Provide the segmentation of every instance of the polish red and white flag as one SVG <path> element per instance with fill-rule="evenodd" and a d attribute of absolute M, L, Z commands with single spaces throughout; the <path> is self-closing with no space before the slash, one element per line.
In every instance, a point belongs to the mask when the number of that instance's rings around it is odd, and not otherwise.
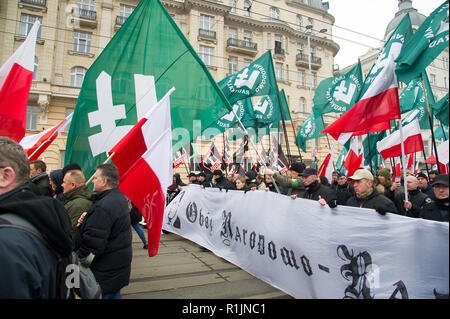
<path fill-rule="evenodd" d="M 350 149 L 347 155 L 343 165 L 347 170 L 347 178 L 354 175 L 354 172 L 361 167 L 362 162 L 363 158 L 363 153 L 359 154 L 358 145 L 358 139 L 357 137 L 353 137 L 350 145 Z"/>
<path fill-rule="evenodd" d="M 52 127 L 47 129 L 40 133 L 24 137 L 19 143 L 27 154 L 30 161 L 36 160 L 48 147 L 57 137 L 59 133 L 66 129 L 70 125 L 72 118 L 73 113 L 72 113 L 58 124 Z"/>
<path fill-rule="evenodd" d="M 14 53 L 0 68 L 0 136 L 6 136 L 18 142 L 25 136 L 26 126 L 26 119 L 27 103 L 33 76 L 35 52 L 35 45 L 40 23 L 37 19 L 25 40 Z"/>
<path fill-rule="evenodd" d="M 173 87 L 130 131 L 126 136 L 115 145 L 110 154 L 115 153 L 111 159 L 120 171 L 120 181 L 119 188 L 125 196 L 129 198 L 139 210 L 146 221 L 148 234 L 148 253 L 150 257 L 155 256 L 158 252 L 166 199 L 167 189 L 173 181 L 171 120 L 170 113 L 170 94 L 174 91 Z"/>
<path fill-rule="evenodd" d="M 421 134 L 420 126 L 417 118 L 402 128 L 404 149 L 404 155 L 424 150 L 424 146 Z M 400 131 L 398 130 L 393 133 L 387 137 L 377 143 L 377 148 L 378 152 L 382 155 L 383 159 L 385 159 L 402 155 L 401 146 Z"/>

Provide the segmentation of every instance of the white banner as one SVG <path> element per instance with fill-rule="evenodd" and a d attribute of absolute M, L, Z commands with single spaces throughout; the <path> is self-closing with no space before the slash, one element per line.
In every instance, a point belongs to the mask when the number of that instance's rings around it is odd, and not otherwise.
<path fill-rule="evenodd" d="M 294 199 L 273 192 L 255 191 L 248 192 L 202 188 L 194 185 L 187 187 L 166 207 L 163 229 L 175 233 L 204 247 L 260 279 L 296 298 L 349 298 L 353 299 L 370 298 L 436 298 L 449 294 L 449 224 L 420 219 L 415 219 L 388 213 L 383 217 L 373 210 L 342 206 L 332 209 L 311 200 Z"/>

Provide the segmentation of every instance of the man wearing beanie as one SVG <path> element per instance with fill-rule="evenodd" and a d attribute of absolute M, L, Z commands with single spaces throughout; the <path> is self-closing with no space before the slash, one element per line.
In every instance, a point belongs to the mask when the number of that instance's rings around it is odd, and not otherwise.
<path fill-rule="evenodd" d="M 273 177 L 278 184 L 287 189 L 287 195 L 289 196 L 296 195 L 303 198 L 306 191 L 302 179 L 299 175 L 305 170 L 306 166 L 303 162 L 295 162 L 290 165 L 291 178 L 288 178 L 278 173 L 280 172 L 274 172 L 270 170 L 265 170 L 265 174 L 270 176 L 273 175 Z"/>
<path fill-rule="evenodd" d="M 419 186 L 419 191 L 427 195 L 428 195 L 431 200 L 435 201 L 436 199 L 433 188 L 428 182 L 428 179 L 425 173 L 419 172 L 416 176 L 417 180 L 418 178 Z"/>
<path fill-rule="evenodd" d="M 378 174 L 378 179 L 381 185 L 383 185 L 385 190 L 383 194 L 391 200 L 391 201 L 395 202 L 395 198 L 398 193 L 397 189 L 402 186 L 401 185 L 400 183 L 394 183 L 392 182 L 391 173 L 389 168 L 382 168 Z"/>

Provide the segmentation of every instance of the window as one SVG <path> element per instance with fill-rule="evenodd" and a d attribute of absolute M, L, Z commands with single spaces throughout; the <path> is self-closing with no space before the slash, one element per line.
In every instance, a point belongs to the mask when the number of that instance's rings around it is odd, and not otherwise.
<path fill-rule="evenodd" d="M 277 8 L 273 7 L 271 7 L 270 10 L 269 15 L 271 19 L 274 19 L 279 20 L 279 10 Z"/>
<path fill-rule="evenodd" d="M 233 39 L 237 39 L 237 29 L 233 28 L 229 28 L 228 32 L 229 34 L 229 38 Z"/>
<path fill-rule="evenodd" d="M 296 18 L 296 29 L 300 31 L 302 26 L 302 19 L 300 15 L 297 15 Z"/>
<path fill-rule="evenodd" d="M 297 54 L 303 55 L 301 54 L 303 54 L 303 48 L 302 44 L 297 44 Z"/>
<path fill-rule="evenodd" d="M 313 28 L 314 30 L 313 25 L 314 27 L 313 20 L 312 18 L 308 18 L 308 25 L 311 25 L 312 26 L 312 30 Z"/>
<path fill-rule="evenodd" d="M 304 97 L 300 97 L 299 102 L 298 111 L 304 113 L 306 113 L 306 99 Z"/>
<path fill-rule="evenodd" d="M 200 29 L 211 31 L 214 31 L 214 17 L 201 14 L 200 17 Z"/>
<path fill-rule="evenodd" d="M 282 45 L 282 36 L 278 35 L 275 35 L 275 46 L 274 50 L 276 54 L 283 54 Z"/>
<path fill-rule="evenodd" d="M 85 53 L 90 53 L 91 43 L 92 34 L 91 33 L 77 32 L 75 30 L 74 34 L 73 43 L 73 51 Z"/>
<path fill-rule="evenodd" d="M 229 0 L 229 6 L 231 7 L 230 12 L 232 13 L 236 13 L 236 0 Z"/>
<path fill-rule="evenodd" d="M 95 5 L 94 0 L 77 0 L 77 4 L 78 8 L 83 10 L 94 11 L 94 9 Z"/>
<path fill-rule="evenodd" d="M 281 80 L 283 79 L 282 66 L 283 66 L 282 63 L 276 63 L 275 66 L 275 72 L 276 78 L 277 80 Z"/>
<path fill-rule="evenodd" d="M 129 6 L 121 4 L 120 5 L 120 13 L 119 15 L 124 18 L 128 18 L 130 16 L 134 9 L 134 7 Z"/>
<path fill-rule="evenodd" d="M 267 49 L 270 50 L 272 49 L 271 42 L 271 33 L 268 33 L 267 36 Z"/>
<path fill-rule="evenodd" d="M 213 66 L 214 64 L 214 48 L 200 45 L 199 51 L 199 55 L 203 61 L 207 66 Z"/>
<path fill-rule="evenodd" d="M 249 1 L 244 1 L 244 16 L 250 16 L 250 13 L 251 5 Z"/>
<path fill-rule="evenodd" d="M 250 43 L 252 39 L 252 33 L 249 31 L 244 31 L 244 43 L 246 46 L 250 46 Z"/>
<path fill-rule="evenodd" d="M 26 130 L 37 130 L 37 123 L 38 107 L 36 106 L 29 106 L 28 104 L 27 108 L 26 119 Z"/>
<path fill-rule="evenodd" d="M 40 21 L 41 25 L 39 28 L 37 35 L 37 38 L 40 39 L 41 37 L 42 21 L 42 17 L 39 17 L 26 14 L 21 14 L 20 31 L 20 35 L 26 37 L 31 29 L 35 21 L 38 20 Z"/>
<path fill-rule="evenodd" d="M 448 88 L 447 81 L 448 83 L 448 78 L 446 77 L 444 77 L 444 88 Z"/>
<path fill-rule="evenodd" d="M 60 167 L 64 167 L 65 157 L 65 150 L 61 150 L 60 153 Z"/>
<path fill-rule="evenodd" d="M 237 72 L 237 57 L 229 57 L 228 62 L 228 72 L 229 74 L 233 74 Z"/>
<path fill-rule="evenodd" d="M 445 70 L 448 70 L 449 68 L 449 59 L 447 57 L 443 57 L 443 66 Z"/>
<path fill-rule="evenodd" d="M 317 84 L 317 74 L 316 72 L 312 72 L 312 87 L 315 88 Z"/>
<path fill-rule="evenodd" d="M 430 79 L 430 84 L 432 85 L 436 85 L 436 75 L 434 74 L 430 74 L 429 81 Z"/>
<path fill-rule="evenodd" d="M 38 59 L 35 55 L 34 61 L 33 76 L 32 80 L 35 81 L 33 80 L 37 80 L 38 68 Z"/>
<path fill-rule="evenodd" d="M 86 69 L 82 67 L 74 67 L 71 69 L 70 78 L 70 85 L 74 87 L 79 87 L 79 89 L 82 85 L 86 71 Z"/>
<path fill-rule="evenodd" d="M 304 79 L 304 72 L 303 70 L 299 70 L 298 73 L 298 81 L 300 86 L 305 86 Z"/>
<path fill-rule="evenodd" d="M 252 62 L 252 60 L 244 59 L 244 67 L 248 67 Z"/>

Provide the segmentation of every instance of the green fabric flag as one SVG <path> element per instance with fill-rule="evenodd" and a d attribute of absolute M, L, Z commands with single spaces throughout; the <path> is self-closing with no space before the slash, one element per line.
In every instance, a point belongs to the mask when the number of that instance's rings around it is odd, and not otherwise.
<path fill-rule="evenodd" d="M 441 125 L 443 126 L 439 126 L 434 132 L 435 138 L 437 140 L 445 140 L 449 139 L 449 127 L 445 125 Z"/>
<path fill-rule="evenodd" d="M 194 131 L 194 120 L 199 121 L 202 126 L 206 127 L 231 110 L 231 106 L 209 72 L 207 68 L 159 0 L 141 1 L 127 20 L 87 71 L 77 102 L 68 136 L 65 163 L 75 162 L 79 164 L 87 177 L 92 175 L 98 165 L 104 162 L 107 157 L 107 153 L 155 103 L 157 99 L 162 98 L 170 88 L 175 87 L 175 91 L 170 95 L 172 128 L 182 128 L 187 134 L 178 134 L 182 137 L 174 142 L 174 152 L 194 139 L 202 130 Z"/>
<path fill-rule="evenodd" d="M 312 139 L 318 138 L 327 134 L 320 134 L 321 131 L 324 130 L 324 122 L 322 117 L 315 114 L 311 113 L 301 126 L 296 138 L 295 144 L 299 147 L 306 153 L 306 141 Z"/>
<path fill-rule="evenodd" d="M 232 107 L 235 112 L 231 111 L 223 116 L 212 124 L 212 125 L 208 127 L 209 130 L 214 129 L 216 130 L 217 134 L 224 132 L 229 129 L 236 125 L 239 125 L 235 115 L 233 114 L 235 113 L 245 126 L 245 122 L 250 119 L 254 121 L 253 108 L 250 97 L 248 99 L 237 101 Z M 211 134 L 210 138 L 216 136 Z M 203 132 L 205 135 L 206 130 Z"/>
<path fill-rule="evenodd" d="M 443 50 L 449 46 L 449 4 L 448 0 L 442 3 L 438 8 L 433 11 L 427 19 L 423 22 L 415 33 L 403 47 L 399 55 L 396 60 L 397 64 L 396 71 L 399 80 L 408 83 L 414 78 L 420 75 L 425 69 Z"/>
<path fill-rule="evenodd" d="M 292 119 L 290 114 L 290 110 L 288 104 L 284 89 L 282 89 L 279 94 L 282 108 L 283 116 L 284 120 L 286 121 L 286 120 L 290 121 Z"/>
<path fill-rule="evenodd" d="M 364 165 L 366 166 L 370 166 L 370 160 L 372 163 L 372 167 L 374 170 L 378 168 L 380 164 L 379 159 L 379 153 L 377 149 L 377 142 L 381 141 L 383 139 L 387 136 L 386 131 L 382 131 L 378 132 L 370 133 L 362 142 L 364 158 Z M 370 146 L 369 143 L 369 139 L 370 141 Z"/>
<path fill-rule="evenodd" d="M 317 114 L 323 114 L 332 112 L 343 113 L 349 110 L 358 100 L 362 85 L 363 79 L 360 61 L 347 73 L 325 79 L 326 80 L 321 81 L 315 92 L 313 102 L 313 111 Z"/>
<path fill-rule="evenodd" d="M 430 105 L 431 110 L 436 118 L 443 124 L 447 126 L 449 126 L 449 93 L 447 93 L 442 99 L 435 103 L 431 104 Z"/>
<path fill-rule="evenodd" d="M 420 76 L 415 78 L 409 82 L 407 87 L 403 90 L 399 96 L 399 99 L 401 111 L 402 114 L 410 111 L 416 109 L 422 108 L 426 111 L 426 101 L 422 81 Z M 423 73 L 423 78 L 425 85 L 425 89 L 427 93 L 428 104 L 434 104 L 435 100 L 426 72 Z"/>
<path fill-rule="evenodd" d="M 225 78 L 218 83 L 223 92 L 231 104 L 232 104 L 239 100 L 245 99 L 252 96 L 271 95 L 276 95 L 278 90 L 272 59 L 271 51 L 268 51 L 248 66 L 237 72 Z"/>

